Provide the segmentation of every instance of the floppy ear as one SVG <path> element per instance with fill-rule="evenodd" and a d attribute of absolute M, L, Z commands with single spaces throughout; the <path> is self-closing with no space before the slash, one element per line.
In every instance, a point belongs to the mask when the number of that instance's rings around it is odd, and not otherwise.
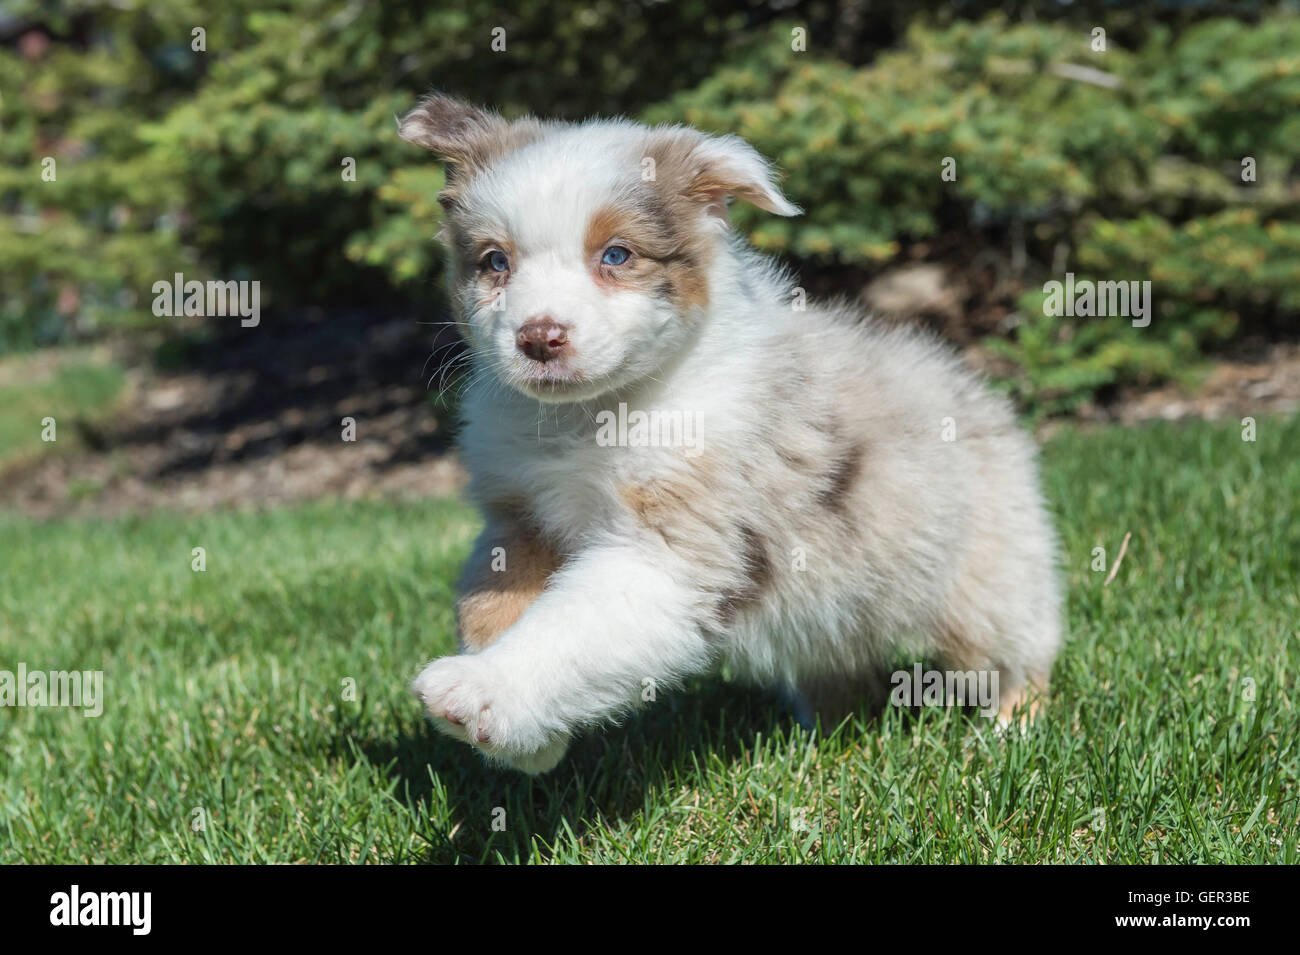
<path fill-rule="evenodd" d="M 399 121 L 398 135 L 407 141 L 423 147 L 453 162 L 465 162 L 472 159 L 474 150 L 473 141 L 488 133 L 495 127 L 506 124 L 498 117 L 453 97 L 435 92 L 421 98 L 418 104 Z"/>
<path fill-rule="evenodd" d="M 398 133 L 401 138 L 432 151 L 451 165 L 449 179 L 461 180 L 472 171 L 482 168 L 498 157 L 534 139 L 540 134 L 541 124 L 530 118 L 509 122 L 495 113 L 480 109 L 454 97 L 435 93 L 426 96 L 398 122 Z"/>
<path fill-rule="evenodd" d="M 775 184 L 772 167 L 753 147 L 737 136 L 727 135 L 719 137 L 704 136 L 692 149 L 688 160 L 689 178 L 687 193 L 691 198 L 706 204 L 709 211 L 726 219 L 726 199 L 730 197 L 752 203 L 765 211 L 784 216 L 799 215 L 802 210 L 787 199 Z"/>

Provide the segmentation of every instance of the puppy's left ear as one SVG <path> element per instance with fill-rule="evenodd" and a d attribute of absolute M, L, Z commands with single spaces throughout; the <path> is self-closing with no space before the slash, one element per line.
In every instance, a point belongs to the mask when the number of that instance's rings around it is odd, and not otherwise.
<path fill-rule="evenodd" d="M 726 219 L 726 200 L 730 197 L 749 202 L 766 211 L 783 216 L 797 216 L 803 211 L 787 199 L 775 184 L 773 168 L 750 144 L 733 134 L 718 137 L 706 136 L 695 145 L 690 154 L 691 180 L 687 191 L 690 197 L 706 204 L 709 212 Z"/>

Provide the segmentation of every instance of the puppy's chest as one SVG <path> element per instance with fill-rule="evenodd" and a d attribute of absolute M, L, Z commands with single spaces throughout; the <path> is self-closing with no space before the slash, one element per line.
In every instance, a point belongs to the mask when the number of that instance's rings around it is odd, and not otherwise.
<path fill-rule="evenodd" d="M 628 518 L 626 489 L 654 482 L 667 472 L 671 463 L 657 450 L 602 446 L 592 441 L 569 438 L 527 441 L 516 444 L 509 454 L 489 459 L 472 477 L 487 500 L 515 501 L 556 542 L 576 542 L 603 526 L 616 527 Z"/>

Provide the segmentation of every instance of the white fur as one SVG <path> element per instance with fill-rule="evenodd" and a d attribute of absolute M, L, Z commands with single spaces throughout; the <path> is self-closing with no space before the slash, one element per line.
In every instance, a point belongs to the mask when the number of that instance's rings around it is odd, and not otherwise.
<path fill-rule="evenodd" d="M 485 169 L 467 185 L 465 204 L 499 225 L 520 250 L 502 310 L 486 308 L 471 287 L 456 296 L 477 366 L 464 398 L 463 453 L 481 504 L 508 498 L 522 500 L 540 533 L 567 560 L 520 619 L 488 648 L 430 662 L 413 685 L 442 730 L 504 763 L 535 773 L 556 765 L 574 733 L 613 720 L 640 705 L 647 685 L 662 689 L 725 664 L 742 677 L 799 688 L 806 680 L 858 679 L 901 652 L 934 655 L 958 668 L 998 668 L 1004 696 L 1048 675 L 1061 633 L 1055 538 L 1038 488 L 1034 447 L 1015 425 L 1012 411 L 939 343 L 919 331 L 880 326 L 847 308 L 793 309 L 790 277 L 750 251 L 703 212 L 698 228 L 711 243 L 707 314 L 691 316 L 639 292 L 601 289 L 581 260 L 582 237 L 591 214 L 638 174 L 647 129 L 622 121 L 557 128 Z M 626 407 L 697 415 L 701 457 L 670 447 L 602 447 L 595 439 L 598 415 Z M 576 391 L 537 380 L 513 343 L 521 322 L 548 313 L 571 325 L 575 370 L 592 383 Z M 783 211 L 796 211 L 772 184 L 766 166 L 743 141 L 706 139 L 700 155 L 726 156 Z M 666 500 L 668 529 L 655 530 L 627 504 L 627 488 L 690 487 L 689 504 L 676 519 Z M 835 504 L 833 463 L 840 456 L 861 463 Z M 766 558 L 759 593 L 742 543 L 757 539 Z M 734 615 L 719 617 L 720 595 L 746 593 Z M 945 418 L 954 419 L 957 440 L 944 441 Z"/>

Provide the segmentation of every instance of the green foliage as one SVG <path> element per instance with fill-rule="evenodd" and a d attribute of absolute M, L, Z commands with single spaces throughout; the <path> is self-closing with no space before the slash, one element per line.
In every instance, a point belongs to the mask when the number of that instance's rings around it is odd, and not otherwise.
<path fill-rule="evenodd" d="M 153 321 L 146 296 L 153 281 L 197 260 L 198 251 L 182 244 L 180 231 L 185 212 L 185 183 L 167 157 L 146 149 L 138 134 L 141 124 L 163 115 L 198 85 L 199 65 L 178 51 L 187 50 L 191 24 L 213 21 L 193 3 L 174 3 L 130 9 L 96 4 L 94 12 L 101 41 L 82 49 L 55 41 L 42 53 L 0 48 L 0 352 L 54 341 L 114 324 Z M 85 4 L 56 4 L 53 11 L 40 6 L 40 20 L 58 31 L 85 14 Z M 43 159 L 54 159 L 53 181 L 43 178 Z"/>
<path fill-rule="evenodd" d="M 808 210 L 802 219 L 773 220 L 746 208 L 736 218 L 762 249 L 867 270 L 893 259 L 905 245 L 949 233 L 986 235 L 1001 244 L 1003 232 L 1027 235 L 1026 287 L 1054 278 L 1049 263 L 1062 260 L 1080 278 L 1151 281 L 1158 312 L 1150 327 L 1136 330 L 1125 320 L 1067 320 L 1045 316 L 1037 291 L 1020 296 L 1021 319 L 1013 336 L 987 343 L 1019 369 L 1008 386 L 1035 411 L 1067 411 L 1104 386 L 1172 377 L 1239 330 L 1243 318 L 1295 317 L 1300 311 L 1295 217 L 1300 197 L 1294 177 L 1300 150 L 1300 19 L 1282 16 L 1254 25 L 1224 20 L 1206 21 L 1175 36 L 1161 28 L 1139 50 L 1093 52 L 1088 33 L 1057 25 L 1011 24 L 995 17 L 938 31 L 915 25 L 901 47 L 856 70 L 836 60 L 789 54 L 789 26 L 774 27 L 768 41 L 647 114 L 652 120 L 682 119 L 707 129 L 739 133 L 780 163 L 789 193 Z M 1243 182 L 1241 159 L 1254 157 L 1258 182 Z M 941 162 L 953 159 L 956 181 L 941 181 Z"/>
<path fill-rule="evenodd" d="M 1162 316 L 1179 326 L 1196 326 L 1195 316 L 1212 303 L 1249 303 L 1258 309 L 1272 305 L 1288 312 L 1300 312 L 1300 223 L 1264 218 L 1258 209 L 1238 208 L 1191 219 L 1177 226 L 1153 214 L 1127 221 L 1099 221 L 1086 235 L 1079 249 L 1079 261 L 1092 272 L 1120 275 L 1124 269 L 1150 277 L 1164 292 L 1169 302 Z M 1226 326 L 1217 332 L 1231 332 Z"/>
<path fill-rule="evenodd" d="M 940 33 L 916 26 L 901 49 L 882 55 L 870 66 L 855 70 L 835 61 L 788 53 L 789 28 L 775 27 L 759 66 L 747 58 L 723 69 L 699 87 L 649 111 L 651 120 L 680 118 L 709 130 L 738 132 L 780 163 L 788 191 L 803 203 L 808 213 L 799 220 L 765 221 L 754 230 L 755 242 L 768 249 L 866 266 L 892 257 L 901 241 L 933 236 L 944 224 L 945 206 L 957 200 L 972 210 L 979 203 L 993 214 L 1047 215 L 1065 200 L 1076 205 L 1132 184 L 1158 154 L 1151 122 L 1117 104 L 1114 92 L 1053 75 L 1053 65 L 1096 62 L 1085 37 L 1058 27 L 1010 25 L 996 18 L 979 23 L 962 23 Z M 957 179 L 949 184 L 939 178 L 944 157 L 955 159 Z M 1131 55 L 1112 49 L 1104 65 L 1124 68 Z"/>
<path fill-rule="evenodd" d="M 1019 299 L 1024 320 L 1013 340 L 989 339 L 988 348 L 1019 365 L 1021 374 L 1006 384 L 1022 402 L 1040 412 L 1069 411 L 1099 389 L 1128 381 L 1146 382 L 1187 376 L 1207 347 L 1228 341 L 1241 326 L 1242 313 L 1293 315 L 1300 311 L 1300 224 L 1273 219 L 1262 223 L 1258 209 L 1238 208 L 1198 217 L 1177 225 L 1152 214 L 1122 221 L 1096 220 L 1084 234 L 1078 250 L 1079 279 L 1150 279 L 1154 301 L 1150 327 L 1136 329 L 1127 318 L 1059 318 L 1046 315 L 1043 291 L 1028 292 Z"/>
<path fill-rule="evenodd" d="M 771 9 L 753 0 L 624 3 L 600 0 L 563 12 L 535 4 L 504 12 L 484 0 L 425 5 L 233 0 L 214 9 L 184 1 L 151 5 L 42 4 L 39 15 L 59 37 L 42 53 L 16 45 L 0 54 L 0 352 L 125 325 L 157 323 L 148 307 L 152 282 L 181 270 L 190 278 L 257 278 L 267 306 L 392 302 L 429 306 L 437 295 L 440 167 L 395 137 L 393 118 L 432 86 L 501 108 L 564 117 L 621 112 L 743 135 L 779 164 L 805 216 L 787 221 L 738 207 L 735 220 L 759 247 L 817 268 L 833 266 L 848 291 L 921 243 L 965 238 L 1022 264 L 1021 320 L 1009 338 L 992 343 L 1019 370 L 1011 388 L 1036 409 L 1065 409 L 1110 385 L 1165 377 L 1262 317 L 1286 320 L 1296 315 L 1294 222 L 1300 199 L 1300 18 L 1278 13 L 1252 23 L 1218 19 L 1136 30 L 1128 16 L 1100 53 L 1078 22 L 1014 23 L 969 4 L 978 20 L 913 18 L 899 42 L 860 63 L 825 11 L 809 13 L 808 52 L 792 50 L 793 21 L 770 23 Z M 1081 277 L 1153 280 L 1159 314 L 1138 334 L 1116 321 L 1084 329 L 1034 313 L 1034 292 L 1062 263 Z M 1241 159 L 1255 158 L 1258 182 L 1241 182 Z M 42 181 L 41 160 L 57 160 L 57 181 Z M 206 51 L 191 50 L 191 33 L 205 29 Z M 956 180 L 940 178 L 946 156 L 955 162 Z M 490 47 L 497 27 L 504 29 L 505 51 Z M 892 6 L 883 16 L 893 29 L 904 21 Z"/>
<path fill-rule="evenodd" d="M 635 3 L 597 0 L 565 13 L 537 4 L 506 10 L 485 0 L 433 5 L 336 4 L 328 0 L 232 1 L 213 8 L 188 2 L 94 9 L 95 39 L 86 49 L 56 42 L 40 56 L 0 49 L 0 147 L 5 165 L 0 185 L 0 351 L 42 343 L 114 323 L 155 321 L 148 308 L 152 283 L 179 270 L 191 278 L 256 278 L 270 304 L 369 302 L 386 297 L 427 298 L 437 224 L 432 198 L 439 184 L 429 159 L 396 138 L 393 118 L 433 85 L 517 114 L 529 106 L 552 115 L 579 116 L 611 107 L 633 110 L 702 76 L 718 50 L 740 34 L 747 3 Z M 87 12 L 81 4 L 62 4 L 37 20 L 70 23 Z M 47 155 L 57 159 L 57 181 L 42 181 L 40 162 Z M 192 50 L 194 28 L 203 27 L 205 50 Z M 490 48 L 497 28 L 504 30 L 505 51 Z M 355 160 L 355 182 L 344 178 L 342 163 Z"/>

